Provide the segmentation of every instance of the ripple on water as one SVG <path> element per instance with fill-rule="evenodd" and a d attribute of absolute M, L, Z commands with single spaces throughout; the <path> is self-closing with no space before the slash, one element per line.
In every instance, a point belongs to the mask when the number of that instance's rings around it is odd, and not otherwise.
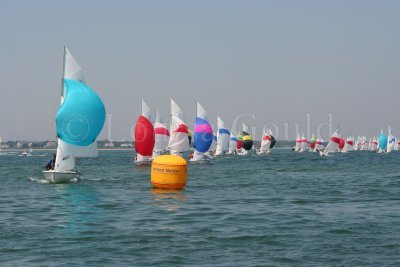
<path fill-rule="evenodd" d="M 0 266 L 108 266 L 112 265 L 127 266 L 321 266 L 400 266 L 400 204 L 400 169 L 397 152 L 390 155 L 378 155 L 371 153 L 351 153 L 322 158 L 315 153 L 298 154 L 288 150 L 275 150 L 267 157 L 234 157 L 215 160 L 212 164 L 202 165 L 188 164 L 188 187 L 182 191 L 165 191 L 151 189 L 149 169 L 132 166 L 133 153 L 129 151 L 101 151 L 98 159 L 80 160 L 79 165 L 84 178 L 80 182 L 60 185 L 42 184 L 41 168 L 48 157 L 18 157 L 14 155 L 1 155 L 0 160 L 1 179 L 0 196 L 0 238 Z"/>

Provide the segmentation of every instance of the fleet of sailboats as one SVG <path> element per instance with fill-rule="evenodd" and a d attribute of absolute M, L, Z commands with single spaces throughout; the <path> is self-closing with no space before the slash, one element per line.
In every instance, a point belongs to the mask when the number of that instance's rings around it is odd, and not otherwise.
<path fill-rule="evenodd" d="M 228 131 L 221 117 L 217 117 L 217 130 L 215 134 L 211 123 L 203 106 L 198 101 L 196 108 L 196 118 L 193 134 L 186 123 L 182 110 L 175 101 L 171 98 L 171 117 L 169 130 L 156 109 L 154 125 L 152 119 L 152 111 L 145 101 L 141 100 L 141 113 L 136 122 L 134 146 L 136 153 L 134 164 L 149 164 L 157 156 L 168 153 L 182 157 L 188 152 L 192 151 L 190 144 L 193 137 L 193 153 L 189 155 L 190 162 L 201 162 L 209 158 L 235 154 L 244 156 L 249 155 L 254 150 L 256 155 L 266 155 L 270 153 L 276 142 L 271 130 L 267 128 L 263 131 L 259 147 L 255 148 L 252 135 L 249 127 L 243 123 L 241 133 L 235 136 L 235 130 Z M 43 171 L 46 180 L 54 183 L 65 182 L 81 176 L 76 167 L 76 158 L 97 157 L 98 153 L 96 140 L 104 125 L 106 111 L 101 98 L 85 82 L 82 70 L 77 62 L 68 49 L 64 47 L 63 68 L 63 75 L 61 87 L 61 104 L 56 115 L 56 121 L 58 142 L 57 151 L 52 168 Z M 387 135 L 381 130 L 380 136 L 367 139 L 365 136 L 360 136 L 356 139 L 350 135 L 346 139 L 340 135 L 338 130 L 334 131 L 325 148 L 323 139 L 312 134 L 308 142 L 304 134 L 297 133 L 296 141 L 293 150 L 300 153 L 308 151 L 317 152 L 323 157 L 338 152 L 346 153 L 350 151 L 375 151 L 379 153 L 389 153 L 400 149 L 400 142 L 393 135 L 389 126 Z"/>

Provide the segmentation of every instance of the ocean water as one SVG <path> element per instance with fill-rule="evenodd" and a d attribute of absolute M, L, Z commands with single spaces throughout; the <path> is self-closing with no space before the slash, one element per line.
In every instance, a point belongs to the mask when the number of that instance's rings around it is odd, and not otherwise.
<path fill-rule="evenodd" d="M 386 155 L 367 152 L 356 152 L 321 158 L 315 153 L 297 154 L 289 150 L 276 150 L 267 157 L 239 157 L 219 159 L 205 165 L 188 165 L 188 184 L 185 190 L 173 192 L 152 189 L 149 179 L 150 167 L 134 167 L 132 151 L 101 151 L 98 159 L 83 159 L 79 161 L 79 170 L 84 174 L 81 182 L 67 184 L 44 184 L 35 179 L 42 178 L 41 169 L 53 152 L 33 152 L 44 156 L 22 157 L 15 155 L 0 155 L 0 266 L 251 266 L 400 266 L 400 152 Z"/>

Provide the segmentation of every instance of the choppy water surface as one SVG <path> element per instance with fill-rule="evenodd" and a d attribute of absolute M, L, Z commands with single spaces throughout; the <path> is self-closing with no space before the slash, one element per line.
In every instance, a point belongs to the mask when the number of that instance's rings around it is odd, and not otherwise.
<path fill-rule="evenodd" d="M 368 266 L 400 266 L 400 153 L 385 155 L 366 152 L 339 154 L 324 158 L 312 153 L 297 154 L 288 150 L 275 150 L 268 157 L 241 157 L 218 159 L 207 165 L 189 165 L 187 190 L 175 192 L 158 191 L 151 188 L 149 180 L 150 167 L 134 167 L 132 161 L 133 151 L 101 151 L 98 159 L 83 159 L 78 163 L 79 169 L 84 175 L 84 179 L 77 183 L 55 185 L 38 183 L 27 178 L 42 178 L 41 169 L 53 152 L 34 152 L 46 156 L 20 157 L 13 155 L 0 155 L 0 266 L 175 266 Z"/>

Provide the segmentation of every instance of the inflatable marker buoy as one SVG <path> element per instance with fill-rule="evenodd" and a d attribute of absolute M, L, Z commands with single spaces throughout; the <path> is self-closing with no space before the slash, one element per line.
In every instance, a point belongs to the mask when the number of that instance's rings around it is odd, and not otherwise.
<path fill-rule="evenodd" d="M 187 164 L 186 160 L 181 157 L 173 155 L 162 155 L 155 158 L 152 163 L 151 170 L 151 182 L 154 188 L 163 189 L 182 189 L 185 187 L 187 178 Z"/>

